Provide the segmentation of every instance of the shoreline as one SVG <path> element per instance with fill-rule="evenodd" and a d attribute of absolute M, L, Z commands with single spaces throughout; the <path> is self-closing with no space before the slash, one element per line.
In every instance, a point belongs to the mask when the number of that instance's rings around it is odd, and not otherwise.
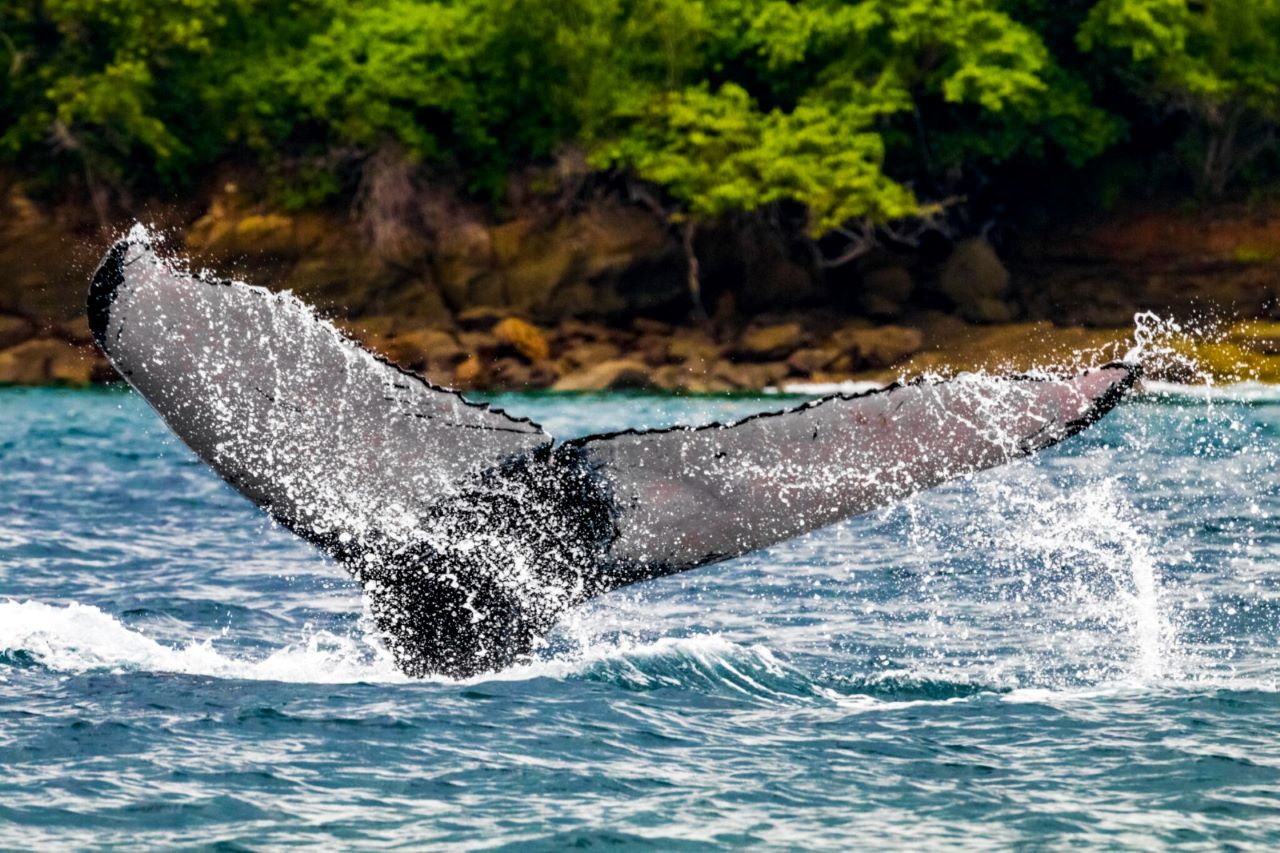
<path fill-rule="evenodd" d="M 910 315 L 900 324 L 876 326 L 861 318 L 837 320 L 819 313 L 795 313 L 771 323 L 751 322 L 734 334 L 718 335 L 705 329 L 640 319 L 623 329 L 573 319 L 547 328 L 501 311 L 476 309 L 464 313 L 461 328 L 422 327 L 385 316 L 333 323 L 343 334 L 380 356 L 443 387 L 472 392 L 534 391 L 653 391 L 679 394 L 806 393 L 873 387 L 909 377 L 970 372 L 1005 374 L 1033 371 L 1072 372 L 1123 358 L 1134 346 L 1135 327 L 1093 328 L 1037 322 L 973 325 L 934 311 Z M 1173 325 L 1156 326 L 1157 342 L 1143 362 L 1148 380 L 1193 385 L 1200 381 L 1280 383 L 1280 322 L 1251 320 L 1216 326 L 1206 332 L 1188 333 Z M 83 318 L 42 331 L 28 320 L 0 315 L 0 386 L 86 386 L 120 380 L 99 352 Z"/>
<path fill-rule="evenodd" d="M 136 215 L 154 222 L 169 251 L 199 268 L 293 292 L 355 341 L 437 384 L 465 391 L 648 389 L 680 393 L 758 393 L 769 387 L 891 381 L 901 376 L 968 371 L 1011 373 L 1040 368 L 1070 370 L 1119 358 L 1134 345 L 1135 315 L 1149 311 L 1171 322 L 1157 323 L 1163 355 L 1147 365 L 1149 378 L 1184 382 L 1202 373 L 1217 382 L 1252 380 L 1280 383 L 1280 208 L 1225 207 L 1193 213 L 1157 209 L 1111 214 L 1028 237 L 999 253 L 981 237 L 959 238 L 937 257 L 879 251 L 842 269 L 821 273 L 780 245 L 744 246 L 744 234 L 708 232 L 699 250 L 708 317 L 693 322 L 682 250 L 644 212 L 610 197 L 559 213 L 533 202 L 501 219 L 461 206 L 435 231 L 389 255 L 366 241 L 348 214 L 324 209 L 285 214 L 242 184 L 228 181 L 182 208 L 154 204 Z M 83 203 L 36 204 L 11 180 L 0 203 L 0 385 L 87 385 L 111 381 L 115 373 L 95 349 L 83 311 L 88 280 L 110 238 Z"/>

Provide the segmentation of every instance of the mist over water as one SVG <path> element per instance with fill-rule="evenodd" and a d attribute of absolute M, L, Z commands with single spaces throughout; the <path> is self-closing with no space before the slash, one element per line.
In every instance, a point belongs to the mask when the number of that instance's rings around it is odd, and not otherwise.
<path fill-rule="evenodd" d="M 1280 658 L 1277 654 L 1280 391 L 1264 386 L 1188 389 L 1154 384 L 1084 434 L 1029 460 L 973 476 L 760 553 L 616 592 L 569 613 L 535 662 L 467 681 L 405 679 L 369 632 L 358 589 L 332 562 L 269 522 L 182 447 L 134 393 L 0 390 L 0 765 L 0 844 L 267 844 L 317 840 L 366 846 L 453 843 L 557 848 L 573 843 L 705 847 L 744 842 L 803 847 L 914 845 L 1273 843 L 1280 841 Z M 790 403 L 783 398 L 511 397 L 497 401 L 564 438 L 607 429 L 729 419 Z"/>

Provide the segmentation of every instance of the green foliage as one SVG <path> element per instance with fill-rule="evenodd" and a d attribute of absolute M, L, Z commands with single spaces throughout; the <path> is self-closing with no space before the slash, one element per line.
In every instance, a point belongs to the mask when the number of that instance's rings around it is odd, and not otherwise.
<path fill-rule="evenodd" d="M 803 204 L 814 236 L 851 221 L 881 222 L 927 212 L 930 202 L 1042 162 L 1077 167 L 1110 157 L 1156 158 L 1193 150 L 1203 185 L 1217 192 L 1265 149 L 1280 115 L 1280 0 L 566 0 L 6 0 L 0 6 L 0 156 L 31 174 L 86 176 L 90 182 L 148 191 L 190 183 L 227 157 L 252 158 L 280 179 L 283 199 L 302 206 L 350 189 L 335 164 L 357 164 L 389 145 L 426 171 L 461 181 L 480 197 L 497 198 L 510 174 L 570 146 L 585 149 L 596 168 L 624 170 L 661 187 L 675 217 L 710 220 L 783 202 Z M 1153 152 L 1125 149 L 1133 129 L 1151 121 L 1133 107 L 1193 116 L 1191 130 Z"/>
<path fill-rule="evenodd" d="M 1195 129 L 1201 137 L 1195 153 L 1201 161 L 1199 181 L 1202 190 L 1221 195 L 1230 179 L 1259 154 L 1274 146 L 1276 125 L 1280 118 L 1280 0 L 1103 0 L 1093 8 L 1079 33 L 1078 40 L 1083 50 L 1110 51 L 1128 60 L 1134 88 L 1152 103 L 1169 111 L 1186 111 L 1195 122 Z"/>
<path fill-rule="evenodd" d="M 853 218 L 883 221 L 922 212 L 904 176 L 889 177 L 885 170 L 887 147 L 926 149 L 916 171 L 929 178 L 958 167 L 996 163 L 1055 145 L 1077 162 L 1096 154 L 1116 137 L 1116 125 L 1089 103 L 1087 90 L 1054 64 L 1039 36 L 983 0 L 874 0 L 846 5 L 820 0 L 744 2 L 724 3 L 711 19 L 728 25 L 704 31 L 705 53 L 720 58 L 720 64 L 700 68 L 686 64 L 684 78 L 655 86 L 647 106 L 620 110 L 619 138 L 598 151 L 595 162 L 622 165 L 663 186 L 698 217 L 716 217 L 735 210 L 751 210 L 784 199 L 803 203 L 809 209 L 811 230 L 819 234 Z"/>
<path fill-rule="evenodd" d="M 797 201 L 807 206 L 816 234 L 858 217 L 884 221 L 917 214 L 920 208 L 910 191 L 883 174 L 884 143 L 872 126 L 876 115 L 899 107 L 891 99 L 864 104 L 844 103 L 833 109 L 803 103 L 791 111 L 760 111 L 743 88 L 728 82 L 715 92 L 696 86 L 655 99 L 637 119 L 631 132 L 597 152 L 597 162 L 627 164 L 642 176 L 664 187 L 697 218 L 713 219 L 783 201 Z"/>

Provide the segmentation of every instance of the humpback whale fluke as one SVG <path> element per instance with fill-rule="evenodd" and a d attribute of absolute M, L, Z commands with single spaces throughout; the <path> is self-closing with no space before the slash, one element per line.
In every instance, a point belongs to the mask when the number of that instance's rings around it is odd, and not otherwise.
<path fill-rule="evenodd" d="M 1049 446 L 1087 427 L 1116 405 L 1138 377 L 1136 367 L 1115 363 L 1066 379 L 961 377 L 948 381 L 917 381 L 859 395 L 838 395 L 736 423 L 595 435 L 556 444 L 538 425 L 442 389 L 377 357 L 343 336 L 292 295 L 185 271 L 157 254 L 145 229 L 137 228 L 111 248 L 93 278 L 88 304 L 92 334 L 115 366 L 183 440 L 224 479 L 286 527 L 335 557 L 363 584 L 377 627 L 406 673 L 462 676 L 500 668 L 528 654 L 567 608 L 620 586 L 726 559 L 863 512 L 963 474 L 994 466 Z"/>

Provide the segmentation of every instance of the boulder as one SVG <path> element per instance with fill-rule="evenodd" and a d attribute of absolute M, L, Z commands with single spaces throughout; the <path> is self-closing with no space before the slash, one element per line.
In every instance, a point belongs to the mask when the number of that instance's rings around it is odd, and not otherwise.
<path fill-rule="evenodd" d="M 631 348 L 634 353 L 639 356 L 647 363 L 653 366 L 657 366 L 667 363 L 668 341 L 666 337 L 652 334 L 645 334 L 637 338 Z"/>
<path fill-rule="evenodd" d="M 334 325 L 348 337 L 359 342 L 380 343 L 386 339 L 394 336 L 405 326 L 401 318 L 384 315 L 375 315 L 353 319 L 343 319 L 334 321 Z"/>
<path fill-rule="evenodd" d="M 919 329 L 888 325 L 876 328 L 844 328 L 832 335 L 830 342 L 833 347 L 848 354 L 857 368 L 882 368 L 891 366 L 919 351 L 923 346 L 923 335 Z M 835 367 L 833 363 L 827 367 Z"/>
<path fill-rule="evenodd" d="M 40 385 L 52 382 L 79 386 L 88 385 L 96 376 L 105 372 L 99 362 L 104 361 L 96 353 L 85 347 L 81 347 L 62 340 L 42 338 L 28 341 L 0 352 L 0 384 Z"/>
<path fill-rule="evenodd" d="M 529 363 L 545 362 L 550 356 L 550 348 L 545 334 L 537 327 L 516 317 L 507 317 L 493 327 L 491 333 L 499 342 L 513 349 Z"/>
<path fill-rule="evenodd" d="M 559 391 L 593 391 L 652 388 L 654 384 L 649 367 L 643 362 L 632 359 L 613 359 L 564 376 L 554 383 L 551 389 Z"/>
<path fill-rule="evenodd" d="M 680 393 L 697 394 L 724 393 L 736 389 L 733 384 L 713 374 L 706 363 L 698 361 L 689 363 L 665 365 L 654 371 L 653 378 L 654 384 L 663 390 Z"/>
<path fill-rule="evenodd" d="M 24 318 L 8 315 L 0 315 L 0 351 L 22 343 L 32 338 L 35 334 L 35 326 Z"/>
<path fill-rule="evenodd" d="M 691 359 L 695 359 L 711 362 L 717 360 L 721 354 L 721 348 L 717 343 L 704 333 L 688 329 L 678 329 L 666 343 L 666 354 L 669 361 L 676 362 L 681 362 Z"/>
<path fill-rule="evenodd" d="M 560 322 L 556 327 L 554 333 L 557 339 L 561 341 L 575 340 L 594 341 L 610 341 L 614 335 L 610 329 L 602 325 L 570 319 Z"/>
<path fill-rule="evenodd" d="M 767 361 L 786 357 L 804 343 L 805 336 L 803 327 L 799 323 L 792 322 L 765 326 L 749 327 L 742 335 L 736 352 L 745 358 L 757 361 Z"/>
<path fill-rule="evenodd" d="M 940 276 L 940 290 L 954 302 L 962 316 L 974 322 L 1002 322 L 1013 318 L 1014 312 L 1003 300 L 1009 290 L 1009 274 L 988 242 L 981 238 L 971 238 L 958 243 L 944 264 Z"/>
<path fill-rule="evenodd" d="M 643 317 L 640 317 L 633 320 L 631 325 L 633 330 L 638 334 L 645 335 L 653 335 L 668 336 L 672 334 L 674 327 L 667 323 Z"/>
<path fill-rule="evenodd" d="M 453 385 L 458 388 L 467 389 L 480 387 L 484 385 L 487 377 L 487 372 L 483 361 L 477 354 L 471 354 L 454 370 Z"/>
<path fill-rule="evenodd" d="M 87 315 L 81 315 L 71 320 L 59 324 L 56 330 L 56 335 L 63 339 L 76 344 L 93 344 L 93 337 L 89 325 Z"/>
<path fill-rule="evenodd" d="M 483 332 L 463 332 L 458 335 L 459 342 L 464 350 L 470 354 L 476 354 L 487 357 L 492 356 L 501 346 L 500 342 L 493 335 Z"/>
<path fill-rule="evenodd" d="M 804 348 L 794 351 L 787 360 L 788 365 L 796 374 L 807 375 L 828 369 L 842 354 L 839 349 L 827 348 Z"/>
<path fill-rule="evenodd" d="M 518 390 L 528 387 L 531 383 L 532 374 L 529 366 L 520 360 L 513 358 L 498 358 L 491 365 L 489 382 L 490 386 L 507 390 Z"/>
<path fill-rule="evenodd" d="M 759 390 L 774 386 L 790 373 L 790 369 L 785 362 L 749 363 L 722 361 L 715 365 L 713 375 L 731 384 L 736 388 L 746 390 Z"/>
<path fill-rule="evenodd" d="M 459 327 L 469 331 L 487 331 L 491 329 L 509 315 L 510 313 L 491 305 L 480 305 L 470 307 L 458 313 L 456 320 Z"/>
<path fill-rule="evenodd" d="M 404 366 L 416 369 L 451 370 L 465 360 L 467 354 L 453 335 L 443 331 L 434 329 L 420 329 L 398 334 L 384 344 L 381 350 L 392 360 Z"/>
<path fill-rule="evenodd" d="M 910 272 L 896 265 L 872 270 L 863 276 L 857 306 L 870 317 L 890 318 L 899 317 L 911 296 L 914 286 Z"/>
<path fill-rule="evenodd" d="M 568 367 L 573 369 L 589 367 L 619 358 L 622 352 L 615 344 L 605 341 L 593 341 L 578 344 L 566 350 L 563 356 L 563 360 Z"/>

